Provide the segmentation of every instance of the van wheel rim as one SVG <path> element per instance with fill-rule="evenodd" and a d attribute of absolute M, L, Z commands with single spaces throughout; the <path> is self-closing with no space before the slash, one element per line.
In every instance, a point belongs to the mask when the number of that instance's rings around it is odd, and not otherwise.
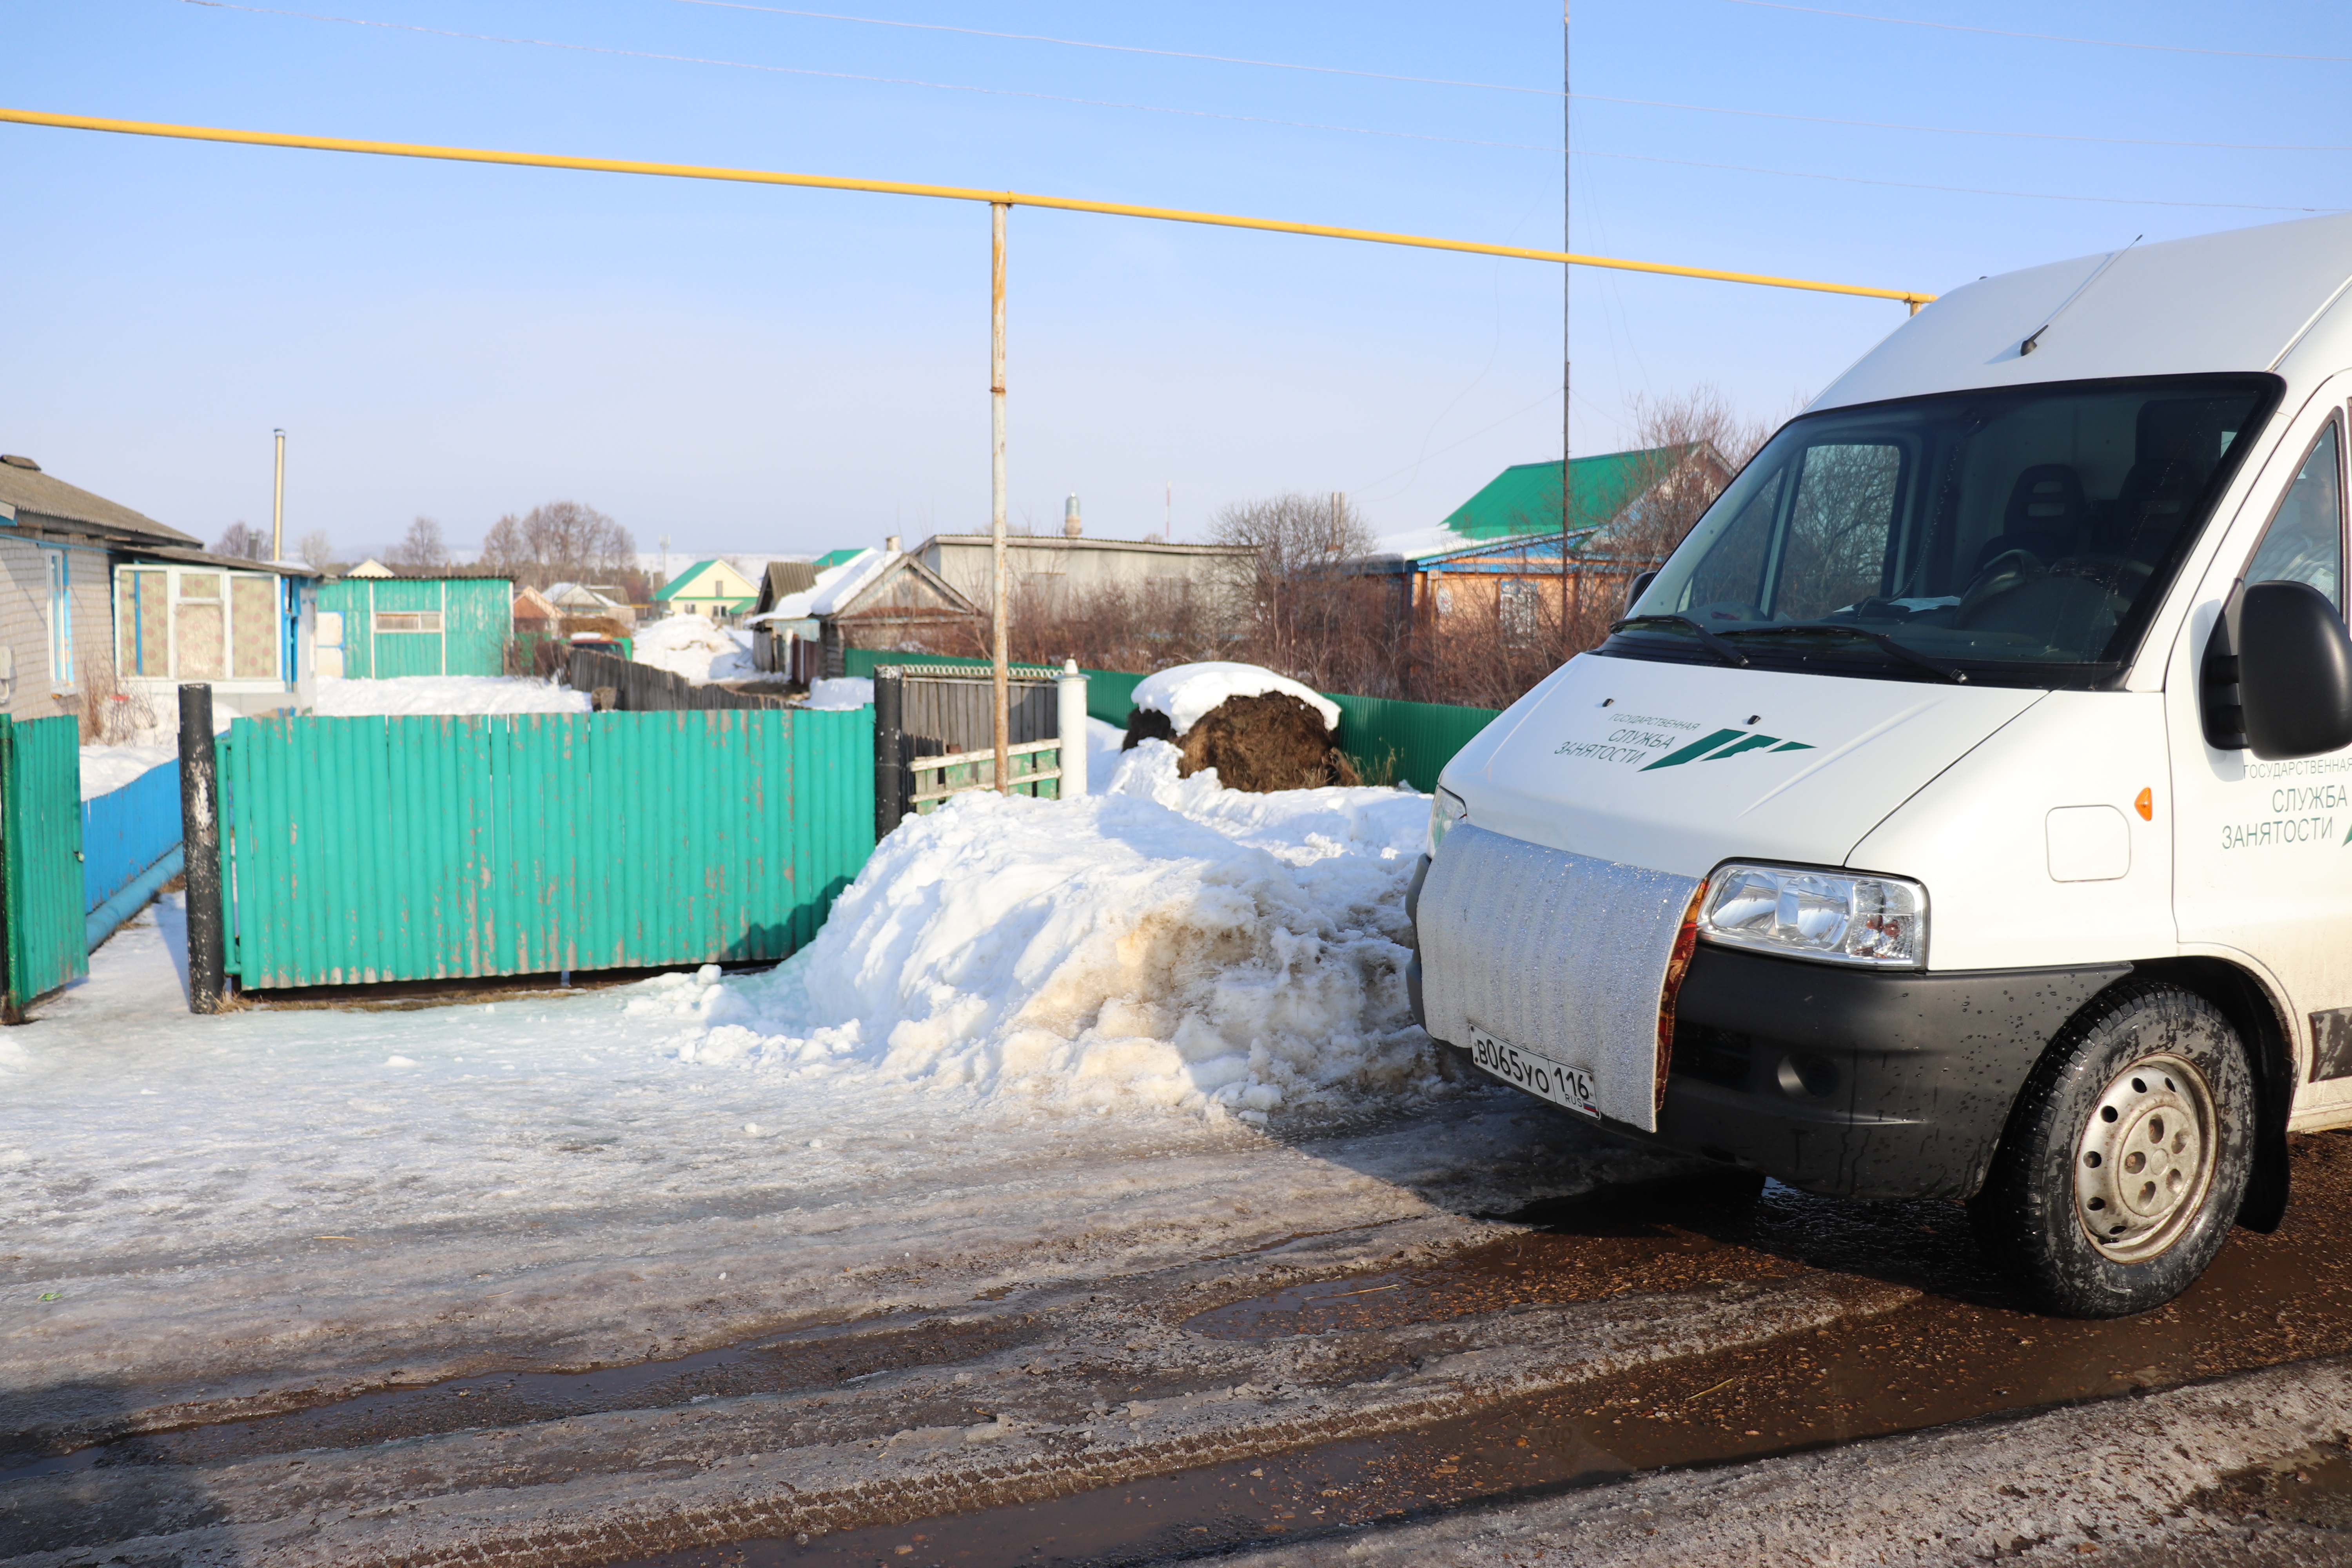
<path fill-rule="evenodd" d="M 2162 1254 L 2179 1241 L 2200 1211 L 2213 1178 L 2219 1147 L 2212 1095 L 2201 1071 L 2180 1057 L 2166 1053 L 2137 1059 L 2114 1077 L 2088 1116 L 2075 1152 L 2074 1183 L 2076 1214 L 2085 1234 L 2099 1252 L 2116 1262 L 2139 1262 Z"/>

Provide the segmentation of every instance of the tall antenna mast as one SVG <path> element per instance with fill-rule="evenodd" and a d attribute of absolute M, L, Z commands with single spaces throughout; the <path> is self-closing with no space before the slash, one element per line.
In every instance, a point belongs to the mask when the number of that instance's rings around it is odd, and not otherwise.
<path fill-rule="evenodd" d="M 1572 618 L 1569 600 L 1570 580 L 1569 550 L 1572 516 L 1571 430 L 1572 423 L 1572 346 L 1570 310 L 1574 266 L 1562 266 L 1562 420 L 1560 574 L 1561 586 L 1560 618 L 1564 654 L 1570 651 L 1565 646 Z M 1572 251 L 1572 193 L 1571 0 L 1562 0 L 1562 184 L 1563 206 L 1562 251 Z"/>

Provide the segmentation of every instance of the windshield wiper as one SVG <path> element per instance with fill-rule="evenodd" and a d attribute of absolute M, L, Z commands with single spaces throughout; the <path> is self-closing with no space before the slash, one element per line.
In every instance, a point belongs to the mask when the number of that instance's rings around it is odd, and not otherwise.
<path fill-rule="evenodd" d="M 1864 639 L 1896 659 L 1955 683 L 1967 683 L 1968 674 L 1959 668 L 1912 649 L 1888 635 L 1858 626 L 1832 623 L 1798 623 L 1765 626 L 1736 628 L 1727 636 L 1835 635 Z"/>
<path fill-rule="evenodd" d="M 1677 626 L 1693 633 L 1703 647 L 1730 665 L 1745 668 L 1751 662 L 1743 652 L 1694 618 L 1678 614 L 1645 614 L 1624 618 L 1612 624 L 1609 629 L 1612 636 L 1627 627 L 1650 623 Z"/>

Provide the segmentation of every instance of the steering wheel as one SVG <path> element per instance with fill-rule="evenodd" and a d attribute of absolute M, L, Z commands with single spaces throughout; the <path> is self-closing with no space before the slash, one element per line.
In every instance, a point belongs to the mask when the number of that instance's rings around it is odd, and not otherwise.
<path fill-rule="evenodd" d="M 2011 549 L 1987 562 L 1966 588 L 1952 617 L 1956 626 L 1968 626 L 1973 615 L 1989 602 L 2047 574 L 2048 569 L 2039 558 L 2024 549 Z"/>

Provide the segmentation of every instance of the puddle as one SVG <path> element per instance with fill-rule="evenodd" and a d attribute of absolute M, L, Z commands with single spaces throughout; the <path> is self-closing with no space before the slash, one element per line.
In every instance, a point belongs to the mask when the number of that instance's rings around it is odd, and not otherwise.
<path fill-rule="evenodd" d="M 2278 1463 L 2225 1476 L 2218 1485 L 2194 1495 L 2189 1501 L 2203 1511 L 2242 1521 L 2257 1520 L 2335 1531 L 2352 1531 L 2352 1458 L 2341 1445 L 2310 1452 Z"/>
<path fill-rule="evenodd" d="M 606 1411 L 665 1408 L 711 1397 L 835 1386 L 899 1368 L 968 1359 L 1024 1344 L 1040 1331 L 1024 1321 L 974 1324 L 936 1323 L 887 1331 L 856 1325 L 835 1326 L 662 1362 L 631 1363 L 573 1373 L 502 1372 L 366 1394 L 299 1411 L 149 1434 L 49 1455 L 0 1451 L 0 1481 L 115 1465 L 205 1464 L 253 1455 L 363 1447 L 398 1438 L 492 1426 L 509 1426 Z"/>

